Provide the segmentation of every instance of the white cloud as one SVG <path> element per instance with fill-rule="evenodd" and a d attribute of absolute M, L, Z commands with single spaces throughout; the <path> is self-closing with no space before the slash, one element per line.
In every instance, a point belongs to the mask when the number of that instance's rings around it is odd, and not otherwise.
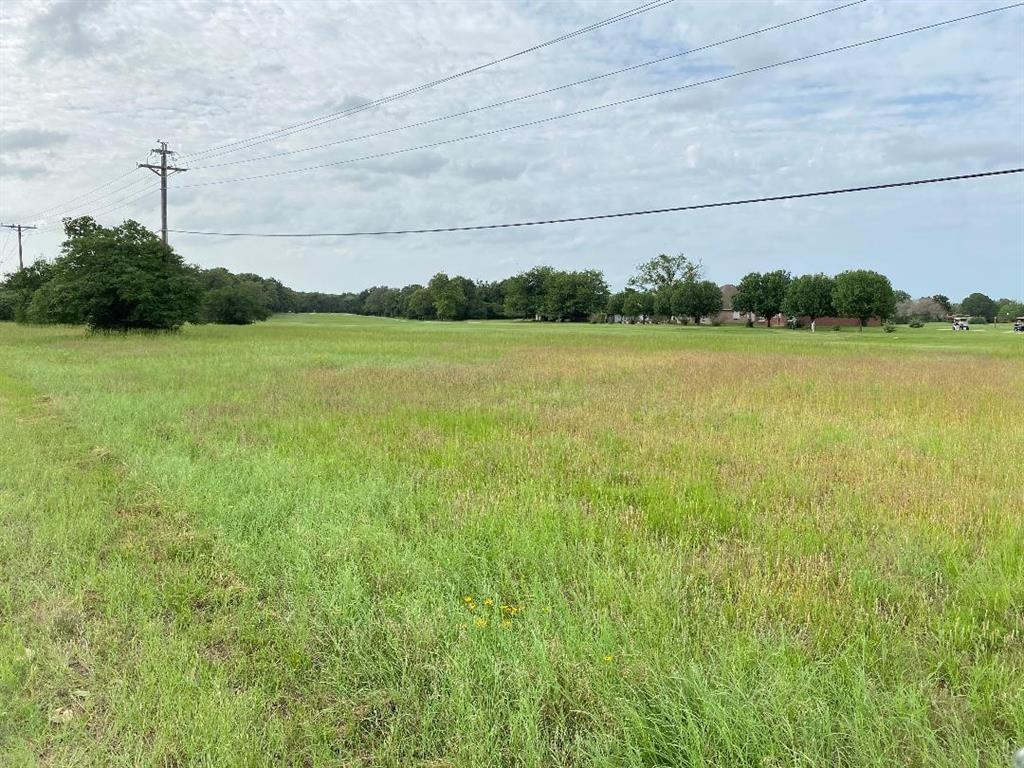
<path fill-rule="evenodd" d="M 667 88 L 992 7 L 988 2 L 867 3 L 752 38 L 553 94 L 435 124 L 258 163 L 191 171 L 172 179 L 171 227 L 236 231 L 329 231 L 471 224 L 630 210 L 1013 166 L 1024 161 L 1024 12 L 1018 9 L 776 69 L 507 133 L 293 176 L 186 189 L 188 184 L 329 162 L 449 139 Z M 161 137 L 186 154 L 348 108 L 542 41 L 629 7 L 634 3 L 416 3 L 148 1 L 43 3 L 8 0 L 0 9 L 1 216 L 6 220 L 33 213 L 80 194 L 132 168 Z M 712 278 L 733 281 L 750 269 L 826 270 L 875 265 L 912 293 L 1024 293 L 1024 179 L 1009 178 L 922 189 L 583 224 L 445 236 L 288 242 L 174 237 L 175 246 L 194 262 L 274 275 L 297 288 L 335 290 L 426 280 L 436 270 L 492 279 L 543 261 L 570 267 L 597 266 L 621 284 L 637 262 L 659 251 L 684 251 L 704 261 Z M 829 7 L 824 2 L 690 3 L 680 2 L 385 105 L 212 161 L 249 157 L 357 136 L 547 88 L 729 37 Z M 104 221 L 127 215 L 156 225 L 158 194 L 100 217 Z M 31 235 L 30 255 L 55 254 L 60 233 Z M 102 210 L 128 178 L 90 206 Z"/>

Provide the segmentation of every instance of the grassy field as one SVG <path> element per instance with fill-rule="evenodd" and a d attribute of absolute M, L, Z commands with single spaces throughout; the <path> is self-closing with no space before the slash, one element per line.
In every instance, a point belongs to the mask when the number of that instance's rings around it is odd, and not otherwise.
<path fill-rule="evenodd" d="M 1004 766 L 1024 738 L 1024 339 L 992 327 L 955 334 L 938 327 L 816 333 L 725 328 L 580 326 L 498 322 L 445 324 L 334 316 L 291 316 L 253 327 L 189 327 L 176 336 L 91 336 L 76 328 L 0 326 L 0 764 L 16 766 L 507 766 Z"/>

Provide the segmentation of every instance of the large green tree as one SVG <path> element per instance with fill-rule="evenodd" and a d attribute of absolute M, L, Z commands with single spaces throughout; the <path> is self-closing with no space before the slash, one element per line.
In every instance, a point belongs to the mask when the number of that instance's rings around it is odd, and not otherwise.
<path fill-rule="evenodd" d="M 674 290 L 681 282 L 699 280 L 702 270 L 700 264 L 690 261 L 683 253 L 675 255 L 660 254 L 654 258 L 637 266 L 637 274 L 630 278 L 626 286 L 639 291 L 645 291 L 656 293 L 665 289 Z"/>
<path fill-rule="evenodd" d="M 464 278 L 450 278 L 444 273 L 437 273 L 430 280 L 428 287 L 434 298 L 434 306 L 437 318 L 443 320 L 458 320 L 465 319 L 469 304 L 469 299 L 466 294 L 465 289 Z"/>
<path fill-rule="evenodd" d="M 871 318 L 887 319 L 895 316 L 896 306 L 896 297 L 888 278 L 872 270 L 850 270 L 842 273 L 836 277 L 832 296 L 835 309 L 840 316 L 859 318 L 861 329 L 865 326 Z"/>
<path fill-rule="evenodd" d="M 95 329 L 116 330 L 140 329 L 173 330 L 196 318 L 203 290 L 195 274 L 170 247 L 162 243 L 159 237 L 131 219 L 116 227 L 102 227 L 89 216 L 64 220 L 66 238 L 54 266 L 54 275 L 46 287 L 50 294 L 49 306 L 52 319 L 76 318 Z"/>
<path fill-rule="evenodd" d="M 1012 299 L 1002 298 L 996 301 L 996 320 L 1000 322 L 1005 322 L 1012 321 L 1017 317 L 1024 316 L 1024 303 Z"/>
<path fill-rule="evenodd" d="M 961 304 L 961 310 L 963 314 L 975 317 L 984 317 L 987 322 L 992 322 L 995 318 L 997 308 L 995 301 L 985 294 L 976 292 L 964 298 Z"/>
<path fill-rule="evenodd" d="M 638 291 L 632 288 L 628 288 L 620 294 L 621 298 L 621 314 L 625 317 L 629 317 L 633 318 L 652 314 L 654 310 L 654 295 L 646 291 Z"/>
<path fill-rule="evenodd" d="M 543 298 L 540 305 L 540 314 L 549 319 L 560 320 L 583 320 L 594 314 L 601 312 L 607 304 L 609 293 L 603 274 L 595 269 L 569 272 L 558 271 L 553 273 L 547 282 Z"/>
<path fill-rule="evenodd" d="M 37 261 L 10 274 L 0 285 L 0 320 L 15 320 L 22 322 L 45 321 L 45 318 L 34 319 L 29 315 L 35 293 L 52 279 L 54 272 L 54 264 L 44 261 Z"/>
<path fill-rule="evenodd" d="M 835 311 L 832 300 L 832 294 L 834 287 L 834 279 L 824 274 L 819 273 L 800 276 L 793 279 L 788 286 L 782 306 L 782 310 L 788 315 L 796 317 L 805 316 L 810 317 L 812 332 L 816 319 L 833 315 Z"/>
<path fill-rule="evenodd" d="M 675 290 L 672 305 L 672 311 L 676 316 L 692 318 L 694 323 L 699 324 L 702 317 L 715 315 L 721 311 L 722 305 L 722 295 L 721 290 L 715 282 L 706 280 L 688 280 L 681 283 Z"/>
<path fill-rule="evenodd" d="M 520 317 L 535 318 L 540 315 L 540 306 L 547 288 L 547 284 L 555 272 L 553 268 L 546 266 L 539 266 L 509 278 L 504 283 L 504 310 L 511 317 Z"/>
<path fill-rule="evenodd" d="M 766 273 L 749 273 L 743 277 L 733 297 L 733 308 L 742 312 L 749 312 L 767 319 L 769 325 L 772 318 L 781 311 L 790 281 L 790 274 L 782 269 Z"/>
<path fill-rule="evenodd" d="M 406 311 L 408 317 L 412 319 L 433 319 L 436 315 L 434 296 L 432 292 L 429 288 L 417 285 L 409 296 Z"/>

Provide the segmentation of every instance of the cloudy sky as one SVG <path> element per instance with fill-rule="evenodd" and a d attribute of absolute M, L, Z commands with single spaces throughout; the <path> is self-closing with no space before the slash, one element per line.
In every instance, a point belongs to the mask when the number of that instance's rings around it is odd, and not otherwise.
<path fill-rule="evenodd" d="M 346 110 L 549 40 L 638 5 L 640 0 L 384 2 L 169 0 L 1 1 L 0 13 L 0 219 L 38 224 L 24 240 L 28 260 L 57 254 L 61 215 L 92 213 L 107 224 L 129 217 L 159 228 L 157 177 L 135 167 L 160 138 L 167 141 L 190 170 L 171 179 L 170 228 L 255 232 L 310 232 L 450 226 L 584 215 L 842 187 L 1024 166 L 1024 7 L 856 49 L 529 127 L 373 159 L 358 158 L 467 136 L 701 81 L 998 6 L 996 2 L 872 0 L 783 28 L 589 83 L 422 126 L 403 126 L 528 94 L 688 50 L 833 7 L 822 2 L 675 2 L 409 96 L 215 156 L 205 150 Z M 274 276 L 301 290 L 341 291 L 425 281 L 438 270 L 492 280 L 538 264 L 603 270 L 614 289 L 623 285 L 636 263 L 660 252 L 683 252 L 704 262 L 709 278 L 726 283 L 751 270 L 836 271 L 858 267 L 880 269 L 911 294 L 1024 296 L 1024 175 L 846 196 L 537 228 L 434 235 L 308 240 L 226 239 L 172 234 L 172 244 L 191 262 Z M 17 264 L 13 236 L 0 235 L 3 272 Z M 224 183 L 208 183 L 327 164 L 327 168 Z M 325 144 L 332 145 L 268 159 L 262 156 Z"/>

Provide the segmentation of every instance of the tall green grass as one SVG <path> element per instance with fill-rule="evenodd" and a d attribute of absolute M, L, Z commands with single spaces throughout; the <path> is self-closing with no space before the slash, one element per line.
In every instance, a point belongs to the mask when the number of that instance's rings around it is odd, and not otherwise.
<path fill-rule="evenodd" d="M 957 335 L 937 328 L 816 333 L 727 328 L 418 323 L 337 316 L 293 316 L 250 328 L 190 327 L 176 336 L 91 337 L 80 330 L 0 325 L 0 753 L 13 765 L 720 766 L 997 766 L 1024 742 L 1024 480 L 1019 382 L 1024 371 L 1023 341 L 997 327 Z"/>

